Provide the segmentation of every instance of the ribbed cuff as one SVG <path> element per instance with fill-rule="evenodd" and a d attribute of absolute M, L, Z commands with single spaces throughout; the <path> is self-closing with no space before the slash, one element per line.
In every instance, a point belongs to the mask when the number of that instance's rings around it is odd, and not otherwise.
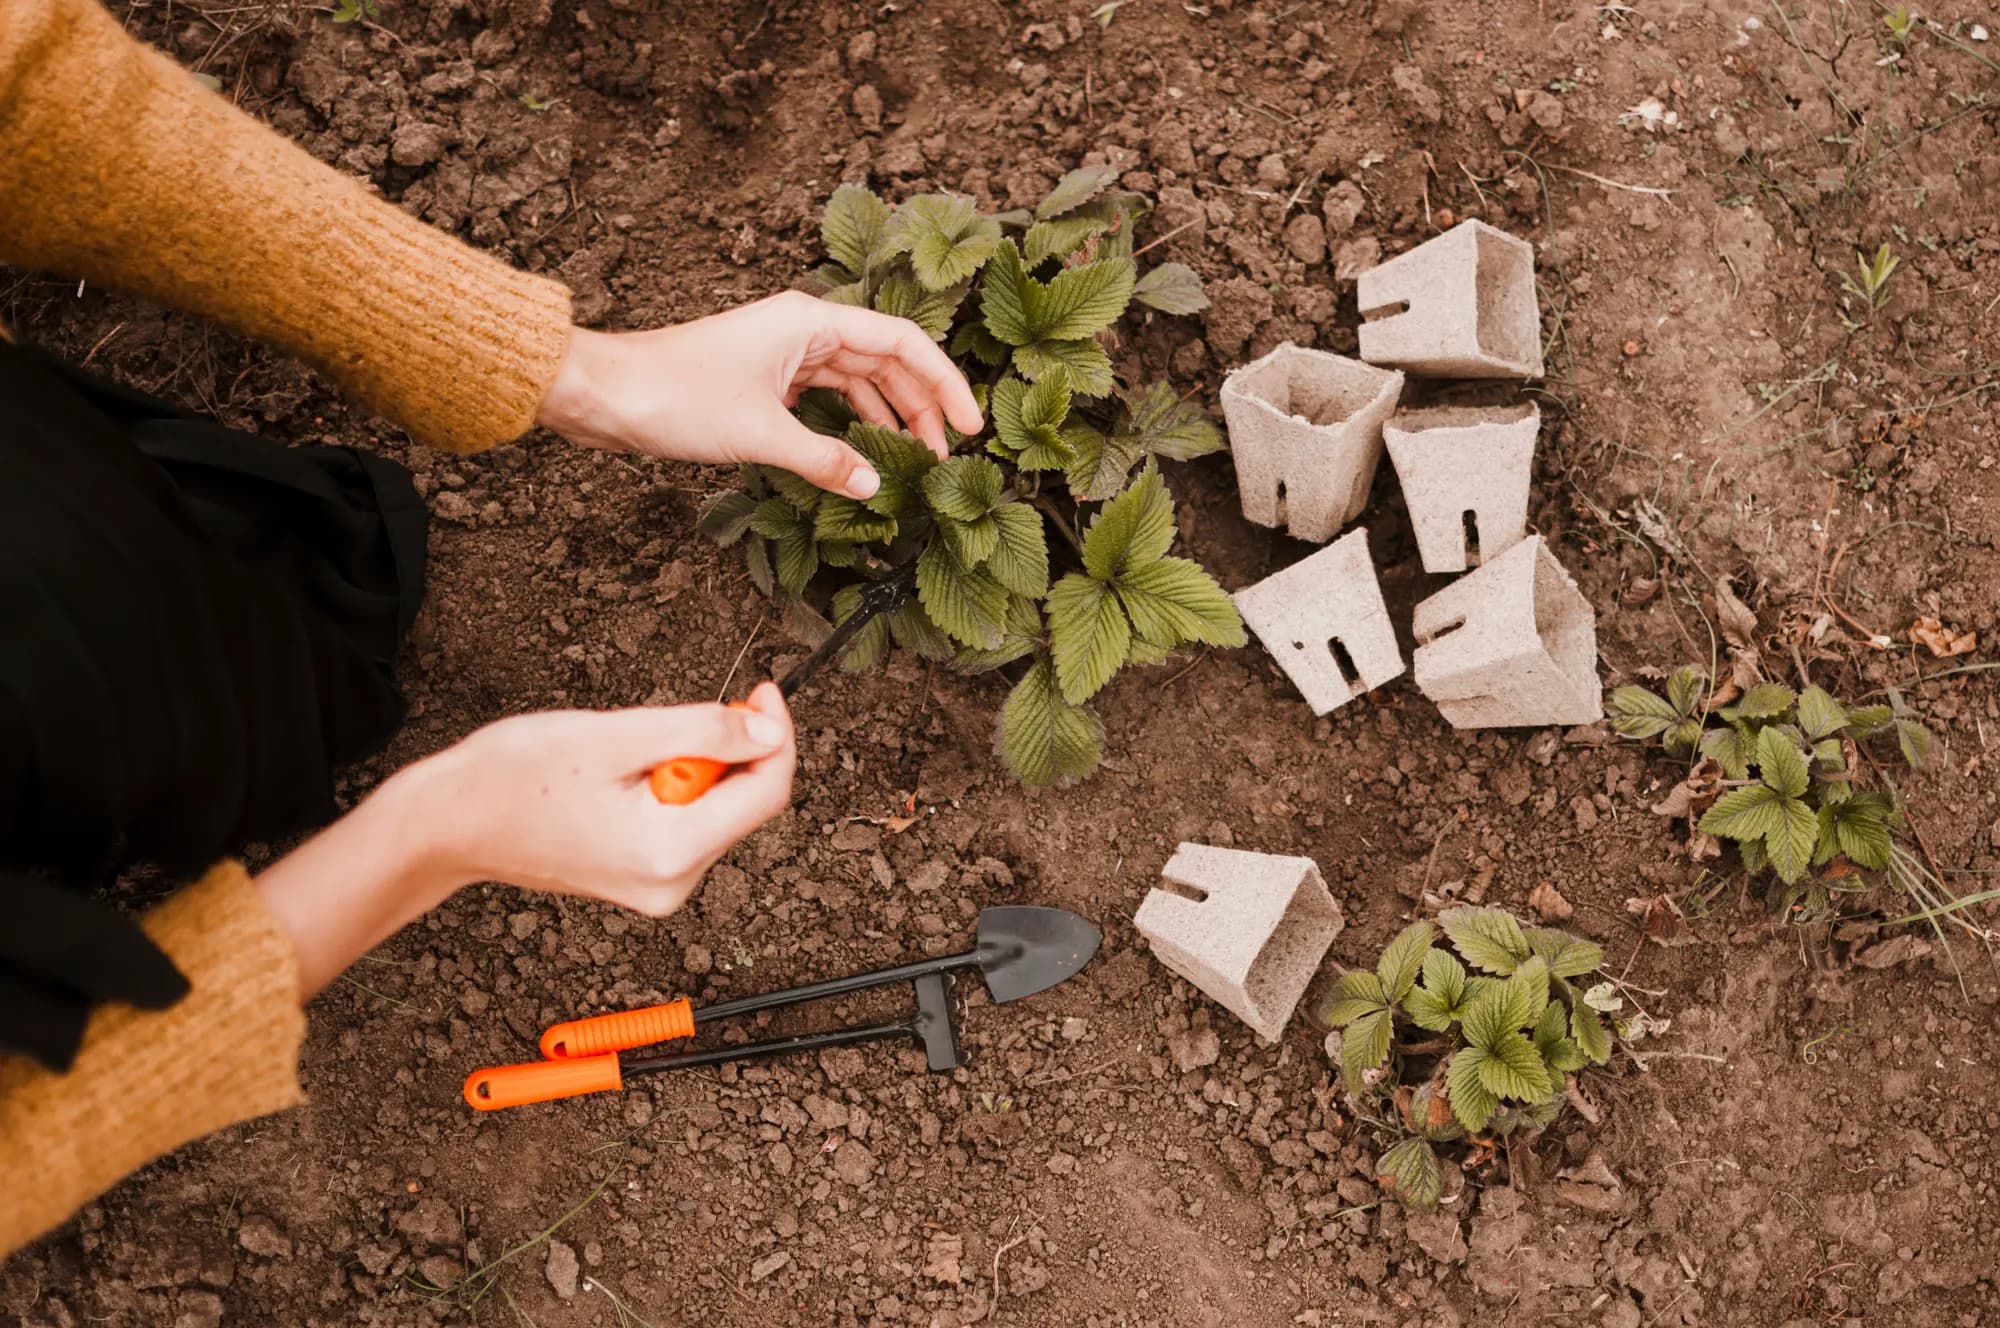
<path fill-rule="evenodd" d="M 21 1057 L 0 1058 L 0 1174 L 22 1182 L 0 1187 L 0 1257 L 58 1224 L 87 1202 L 139 1167 L 205 1134 L 302 1102 L 296 1062 L 304 1031 L 295 954 L 242 867 L 230 861 L 211 870 L 199 883 L 156 908 L 142 924 L 192 984 L 191 994 L 163 1013 L 109 1005 L 94 1014 L 72 1070 L 56 1075 Z"/>

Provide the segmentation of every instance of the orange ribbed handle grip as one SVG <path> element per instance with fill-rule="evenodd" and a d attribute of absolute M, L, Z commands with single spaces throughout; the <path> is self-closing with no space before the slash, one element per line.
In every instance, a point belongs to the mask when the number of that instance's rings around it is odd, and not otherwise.
<path fill-rule="evenodd" d="M 622 1068 L 615 1052 L 597 1056 L 484 1068 L 474 1072 L 465 1082 L 464 1098 L 472 1108 L 486 1111 L 622 1088 Z"/>
<path fill-rule="evenodd" d="M 681 757 L 664 762 L 654 767 L 649 774 L 649 786 L 654 797 L 662 804 L 680 806 L 691 804 L 709 790 L 730 767 L 725 763 L 704 757 Z M 755 709 L 741 702 L 732 704 L 731 708 L 748 711 Z"/>
<path fill-rule="evenodd" d="M 559 1023 L 546 1030 L 540 1041 L 540 1052 L 549 1060 L 564 1060 L 641 1047 L 692 1036 L 695 1030 L 691 1006 L 685 997 L 665 1004 Z"/>

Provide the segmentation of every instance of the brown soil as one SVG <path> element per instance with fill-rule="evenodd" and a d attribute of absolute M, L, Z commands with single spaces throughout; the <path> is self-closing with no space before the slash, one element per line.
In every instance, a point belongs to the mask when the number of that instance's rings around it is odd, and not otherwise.
<path fill-rule="evenodd" d="M 1779 925 L 1730 883 L 1669 947 L 1645 941 L 1628 899 L 1690 892 L 1699 873 L 1649 806 L 1668 766 L 1594 732 L 1452 732 L 1404 680 L 1318 723 L 1255 647 L 1117 683 L 1104 704 L 1115 755 L 1091 784 L 1036 796 L 1012 786 L 989 751 L 999 686 L 899 663 L 865 682 L 821 681 L 801 697 L 805 762 L 795 814 L 741 848 L 681 916 L 655 923 L 587 904 L 478 888 L 396 938 L 315 1004 L 302 1069 L 311 1105 L 198 1144 L 138 1175 L 0 1272 L 0 1321 L 16 1324 L 1058 1325 L 1992 1323 L 2000 1249 L 1996 974 L 1972 942 L 1903 963 L 1858 967 L 1862 941 Z M 187 0 L 127 4 L 133 22 L 283 130 L 442 227 L 573 285 L 584 317 L 625 328 L 697 316 L 788 285 L 816 258 L 816 206 L 844 178 L 1018 206 L 1094 152 L 1162 202 L 1147 229 L 1211 282 L 1206 318 L 1155 321 L 1126 345 L 1126 360 L 1212 402 L 1223 371 L 1281 340 L 1353 348 L 1353 286 L 1334 274 L 1475 214 L 1536 241 L 1552 350 L 1536 519 L 1597 606 L 1610 681 L 1709 655 L 1711 579 L 1730 576 L 1761 617 L 1771 654 L 1852 696 L 1899 684 L 1939 732 L 1946 766 L 1910 796 L 1930 849 L 1963 893 L 2000 870 L 1999 689 L 1908 644 L 1919 614 L 1995 642 L 2000 490 L 1991 406 L 2000 384 L 2000 47 L 1951 24 L 1994 15 L 1947 0 L 1899 51 L 1872 6 L 1317 3 L 1135 0 L 1093 22 L 1090 0 L 717 0 L 384 0 L 380 26 L 339 26 L 303 5 Z M 183 319 L 69 282 L 22 278 L 0 291 L 0 314 L 58 349 L 279 439 L 373 446 L 414 466 L 436 513 L 434 602 L 410 661 L 413 721 L 356 787 L 504 712 L 714 697 L 750 637 L 739 680 L 798 656 L 737 564 L 698 541 L 690 517 L 721 475 L 584 454 L 542 437 L 469 461 L 417 450 L 285 360 Z M 1310 1026 L 1271 1048 L 1164 973 L 1136 943 L 1128 918 L 1182 838 L 1316 857 L 1349 915 L 1333 958 L 1363 961 L 1429 886 L 1515 906 L 1551 881 L 1667 1030 L 1590 1082 L 1603 1124 L 1570 1114 L 1532 1148 L 1453 1182 L 1457 1201 L 1425 1220 L 1376 1203 L 1373 1135 L 1347 1119 Z M 471 1067 L 528 1056 L 545 1022 L 676 993 L 733 995 L 961 944 L 980 905 L 1058 903 L 1098 918 L 1108 938 L 1088 976 L 1021 1006 L 967 1011 L 968 1068 L 933 1078 L 909 1050 L 649 1080 L 628 1094 L 479 1117 L 457 1096 Z M 1237 587 L 1303 551 L 1240 520 L 1226 457 L 1175 472 L 1187 546 Z M 1387 466 L 1368 523 L 1399 611 L 1427 592 Z M 1857 246 L 1903 256 L 1886 305 L 1851 334 L 1837 315 Z M 922 815 L 900 835 L 869 823 L 914 805 Z"/>

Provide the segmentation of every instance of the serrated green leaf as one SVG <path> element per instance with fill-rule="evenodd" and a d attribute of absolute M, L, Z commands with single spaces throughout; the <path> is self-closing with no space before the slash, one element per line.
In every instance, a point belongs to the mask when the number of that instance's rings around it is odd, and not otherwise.
<path fill-rule="evenodd" d="M 753 583 L 767 597 L 774 597 L 776 589 L 775 574 L 772 567 L 768 539 L 753 533 L 744 540 L 746 566 Z"/>
<path fill-rule="evenodd" d="M 1043 624 L 1039 602 L 1023 596 L 1010 594 L 1001 643 L 990 651 L 959 647 L 950 661 L 953 670 L 970 675 L 985 673 L 1031 654 L 1043 645 Z"/>
<path fill-rule="evenodd" d="M 1091 774 L 1101 757 L 1102 731 L 1095 717 L 1082 707 L 1071 705 L 1062 697 L 1050 659 L 1040 658 L 1010 693 L 999 720 L 999 747 L 1004 760 L 1017 777 L 1030 786 L 1046 786 L 1062 780 L 1078 780 Z"/>
<path fill-rule="evenodd" d="M 697 522 L 700 533 L 722 547 L 733 545 L 751 529 L 751 520 L 759 505 L 758 501 L 742 491 L 727 491 L 713 498 L 701 509 Z"/>
<path fill-rule="evenodd" d="M 1718 728 L 1705 731 L 1699 745 L 1703 755 L 1717 761 L 1728 779 L 1741 780 L 1748 777 L 1749 748 L 1741 734 L 1732 728 Z"/>
<path fill-rule="evenodd" d="M 1459 1013 L 1456 1007 L 1421 986 L 1411 990 L 1405 998 L 1402 1007 L 1411 1020 L 1419 1026 L 1428 1030 L 1442 1033 L 1449 1029 Z"/>
<path fill-rule="evenodd" d="M 822 218 L 821 233 L 828 254 L 856 277 L 865 277 L 887 255 L 886 234 L 890 213 L 888 206 L 868 189 L 844 183 L 833 191 Z"/>
<path fill-rule="evenodd" d="M 1783 815 L 1781 808 L 1786 799 L 1774 789 L 1761 785 L 1737 789 L 1723 795 L 1700 819 L 1699 828 L 1706 833 L 1739 841 L 1760 839 L 1781 825 Z"/>
<path fill-rule="evenodd" d="M 828 495 L 809 480 L 788 470 L 773 466 L 760 465 L 751 468 L 767 485 L 798 511 L 809 516 L 816 512 L 822 500 Z"/>
<path fill-rule="evenodd" d="M 1434 946 L 1425 954 L 1422 976 L 1423 987 L 1455 1011 L 1468 994 L 1468 974 L 1462 963 L 1447 950 Z"/>
<path fill-rule="evenodd" d="M 917 582 L 919 599 L 929 618 L 953 639 L 973 648 L 990 649 L 1000 645 L 1007 607 L 1007 591 L 981 570 L 967 568 L 959 563 L 942 540 L 929 546 L 919 558 Z"/>
<path fill-rule="evenodd" d="M 982 320 L 991 335 L 1000 342 L 1017 348 L 1039 339 L 1038 319 L 1041 287 L 1027 272 L 1019 250 L 1011 239 L 1003 239 L 995 250 L 980 279 Z"/>
<path fill-rule="evenodd" d="M 850 307 L 863 308 L 869 307 L 869 295 L 871 282 L 867 280 L 858 280 L 851 283 L 826 290 L 820 297 L 827 302 Z"/>
<path fill-rule="evenodd" d="M 1013 458 L 1017 468 L 1026 472 L 1058 470 L 1065 470 L 1075 462 L 1076 450 L 1071 440 L 1078 432 L 1088 432 L 1088 426 L 1072 425 L 1061 432 L 1043 428 L 1033 431 L 1031 444 Z"/>
<path fill-rule="evenodd" d="M 1502 975 L 1510 974 L 1532 954 L 1517 920 L 1503 910 L 1462 906 L 1441 912 L 1438 920 L 1461 955 L 1476 968 Z"/>
<path fill-rule="evenodd" d="M 1538 1049 L 1544 1049 L 1548 1044 L 1567 1037 L 1567 1009 L 1559 1002 L 1547 1002 L 1532 1031 L 1532 1039 Z"/>
<path fill-rule="evenodd" d="M 1065 376 L 1057 375 L 1032 385 L 1013 376 L 1004 378 L 996 385 L 990 402 L 997 443 L 1010 456 L 1019 456 L 1030 449 L 1047 445 L 1051 437 L 1058 437 L 1070 410 L 1070 390 Z"/>
<path fill-rule="evenodd" d="M 861 502 L 838 495 L 830 495 L 823 500 L 815 517 L 814 529 L 815 537 L 823 541 L 839 541 L 855 543 L 888 542 L 896 537 L 899 525 L 894 518 L 878 514 Z"/>
<path fill-rule="evenodd" d="M 1810 739 L 1818 740 L 1827 737 L 1845 726 L 1847 722 L 1846 710 L 1828 693 L 1817 685 L 1806 688 L 1798 697 L 1798 721 Z"/>
<path fill-rule="evenodd" d="M 1443 1170 L 1436 1153 L 1428 1141 L 1420 1137 L 1412 1137 L 1399 1142 L 1382 1155 L 1376 1163 L 1376 1179 L 1383 1188 L 1408 1207 L 1420 1211 L 1429 1211 L 1437 1205 L 1443 1191 Z"/>
<path fill-rule="evenodd" d="M 758 534 L 773 539 L 784 537 L 802 526 L 809 533 L 812 527 L 812 518 L 783 499 L 774 497 L 759 503 L 749 518 L 749 527 Z"/>
<path fill-rule="evenodd" d="M 1154 267 L 1134 284 L 1133 299 L 1170 315 L 1187 315 L 1196 313 L 1210 306 L 1199 276 L 1193 270 L 1178 262 L 1164 262 Z"/>
<path fill-rule="evenodd" d="M 1496 1097 L 1528 1102 L 1544 1101 L 1553 1095 L 1554 1089 L 1542 1058 L 1533 1044 L 1519 1032 L 1509 1031 L 1485 1048 L 1478 1072 L 1482 1085 Z"/>
<path fill-rule="evenodd" d="M 951 340 L 950 353 L 955 358 L 969 355 L 990 368 L 1004 364 L 1011 353 L 1011 347 L 991 334 L 982 318 L 965 322 Z"/>
<path fill-rule="evenodd" d="M 1117 168 L 1107 165 L 1090 165 L 1080 167 L 1065 174 L 1036 208 L 1035 217 L 1042 220 L 1061 216 L 1087 202 L 1117 179 Z"/>
<path fill-rule="evenodd" d="M 956 650 L 952 640 L 930 617 L 919 600 L 908 600 L 886 616 L 893 639 L 896 643 L 928 660 L 941 661 L 951 658 Z"/>
<path fill-rule="evenodd" d="M 820 561 L 824 566 L 845 569 L 859 565 L 861 546 L 857 543 L 835 540 L 819 541 L 817 548 Z"/>
<path fill-rule="evenodd" d="M 812 535 L 810 520 L 800 515 L 799 524 L 783 535 L 771 537 L 772 560 L 779 588 L 793 596 L 800 595 L 816 573 L 820 563 L 818 546 Z"/>
<path fill-rule="evenodd" d="M 1013 368 L 1028 379 L 1039 381 L 1058 376 L 1077 395 L 1100 397 L 1111 393 L 1115 385 L 1108 354 L 1095 340 L 1086 338 L 1073 340 L 1042 340 L 1016 347 L 1013 357 Z"/>
<path fill-rule="evenodd" d="M 1083 537 L 1083 559 L 1087 573 L 1101 581 L 1115 580 L 1135 568 L 1165 556 L 1174 535 L 1174 507 L 1159 472 L 1149 465 L 1126 490 L 1107 502 L 1094 517 Z"/>
<path fill-rule="evenodd" d="M 1000 227 L 993 219 L 980 216 L 971 200 L 947 194 L 926 194 L 911 197 L 895 210 L 888 224 L 887 242 L 894 251 L 907 253 L 916 278 L 927 291 L 940 291 L 969 279 L 992 256 L 1000 242 Z"/>
<path fill-rule="evenodd" d="M 846 439 L 874 468 L 880 479 L 880 489 L 865 503 L 872 511 L 902 521 L 922 515 L 927 510 L 922 491 L 923 476 L 939 463 L 937 457 L 923 441 L 904 431 L 857 420 L 847 431 Z"/>
<path fill-rule="evenodd" d="M 1788 800 L 1803 797 L 1809 785 L 1809 773 L 1805 757 L 1787 736 L 1777 727 L 1765 728 L 1759 735 L 1756 750 L 1760 778 L 1765 785 Z"/>
<path fill-rule="evenodd" d="M 1402 929 L 1387 945 L 1378 960 L 1376 972 L 1388 1003 L 1399 1003 L 1410 991 L 1422 970 L 1425 957 L 1430 950 L 1435 933 L 1434 925 L 1426 920 L 1419 920 Z"/>
<path fill-rule="evenodd" d="M 1079 501 L 1104 501 L 1113 497 L 1123 489 L 1132 468 L 1145 454 L 1135 438 L 1125 437 L 1109 437 L 1088 426 L 1074 426 L 1065 434 L 1073 449 L 1072 459 L 1065 468 L 1065 477 L 1073 496 Z"/>
<path fill-rule="evenodd" d="M 1049 561 L 1044 524 L 1040 512 L 1023 503 L 1013 502 L 995 509 L 991 515 L 998 530 L 998 544 L 985 566 L 997 582 L 1018 595 L 1039 599 L 1047 594 L 1049 586 Z"/>
<path fill-rule="evenodd" d="M 1886 870 L 1891 863 L 1893 845 L 1891 833 L 1882 817 L 1856 799 L 1833 810 L 1833 826 L 1839 850 L 1857 865 L 1872 870 Z"/>
<path fill-rule="evenodd" d="M 1123 227 L 1127 216 L 1114 200 L 1099 200 L 1083 206 L 1064 216 L 1036 222 L 1028 228 L 1022 238 L 1025 261 L 1031 268 L 1051 257 L 1065 258 L 1085 246 L 1094 238 Z"/>
<path fill-rule="evenodd" d="M 1598 1009 L 1585 1002 L 1578 1002 L 1570 1009 L 1570 1036 L 1591 1062 L 1602 1065 L 1608 1061 L 1611 1049 L 1610 1038 Z"/>
<path fill-rule="evenodd" d="M 1453 1113 L 1470 1134 L 1477 1134 L 1483 1131 L 1498 1105 L 1498 1099 L 1484 1084 L 1480 1071 L 1487 1054 L 1477 1047 L 1467 1047 L 1454 1054 L 1447 1069 L 1447 1094 Z"/>
<path fill-rule="evenodd" d="M 891 634 L 886 616 L 879 615 L 863 625 L 840 653 L 839 664 L 843 671 L 852 674 L 862 673 L 875 666 L 887 653 L 891 644 Z M 862 601 L 862 587 L 848 584 L 835 592 L 832 603 L 834 624 L 837 628 L 859 611 Z"/>
<path fill-rule="evenodd" d="M 1870 705 L 1846 709 L 1847 727 L 1850 734 L 1858 738 L 1869 737 L 1885 729 L 1893 722 L 1894 710 L 1888 705 Z"/>
<path fill-rule="evenodd" d="M 1119 576 L 1113 584 L 1137 634 L 1150 644 L 1169 647 L 1195 642 L 1224 647 L 1239 647 L 1248 643 L 1243 624 L 1231 598 L 1205 570 L 1191 560 L 1167 557 L 1137 566 Z"/>
<path fill-rule="evenodd" d="M 1759 683 L 1748 689 L 1732 708 L 1736 715 L 1743 718 L 1770 718 L 1781 714 L 1794 703 L 1797 695 L 1789 688 L 1777 683 Z"/>
<path fill-rule="evenodd" d="M 1349 1096 L 1359 1096 L 1367 1090 L 1366 1075 L 1384 1064 L 1387 1060 L 1393 1031 L 1393 1018 L 1387 1009 L 1379 1009 L 1354 1019 L 1342 1030 L 1341 1047 L 1342 1072 Z"/>
<path fill-rule="evenodd" d="M 1516 968 L 1515 972 L 1480 999 L 1495 1001 L 1493 1018 L 1506 1030 L 1516 1030 L 1534 1025 L 1548 1003 L 1549 973 L 1546 961 L 1538 955 L 1532 955 Z M 1475 1039 L 1476 1045 L 1486 1045 L 1487 1039 Z M 1468 1021 L 1468 1039 L 1472 1037 Z"/>
<path fill-rule="evenodd" d="M 1049 595 L 1048 608 L 1055 669 L 1065 698 L 1073 704 L 1081 704 L 1102 688 L 1126 658 L 1131 638 L 1130 624 L 1111 587 L 1102 582 L 1073 572 L 1058 581 Z"/>
<path fill-rule="evenodd" d="M 1764 836 L 1763 845 L 1770 864 L 1782 881 L 1789 884 L 1800 880 L 1808 871 L 1818 834 L 1818 822 L 1813 810 L 1797 799 L 1787 799 L 1778 803 L 1782 820 Z"/>
<path fill-rule="evenodd" d="M 1523 933 L 1532 952 L 1546 961 L 1550 974 L 1555 977 L 1568 978 L 1588 973 L 1602 963 L 1603 950 L 1596 944 L 1555 928 L 1528 928 Z"/>
<path fill-rule="evenodd" d="M 1608 699 L 1607 711 L 1613 731 L 1627 738 L 1642 739 L 1662 733 L 1679 718 L 1679 713 L 1670 702 L 1645 688 L 1633 684 L 1615 688 Z"/>
<path fill-rule="evenodd" d="M 1183 462 L 1223 449 L 1222 433 L 1194 403 L 1180 399 L 1165 382 L 1154 382 L 1141 391 L 1120 393 L 1128 411 L 1126 423 L 1116 432 L 1119 437 L 1146 454 Z"/>
<path fill-rule="evenodd" d="M 955 456 L 929 469 L 923 476 L 923 493 L 935 513 L 962 522 L 973 522 L 987 515 L 998 503 L 1006 482 L 1005 475 L 997 464 L 987 458 L 978 456 Z"/>
<path fill-rule="evenodd" d="M 831 389 L 813 388 L 802 393 L 794 412 L 799 421 L 814 432 L 828 436 L 845 438 L 849 428 L 858 417 L 844 397 Z"/>
<path fill-rule="evenodd" d="M 918 324 L 933 341 L 943 342 L 968 287 L 963 281 L 937 290 L 926 289 L 914 275 L 897 271 L 884 280 L 875 296 L 874 306 L 877 311 L 893 316 L 906 318 Z"/>
<path fill-rule="evenodd" d="M 966 523 L 939 514 L 935 523 L 936 536 L 949 550 L 960 567 L 970 570 L 982 568 L 999 546 L 1000 533 L 997 524 L 989 514 Z"/>
<path fill-rule="evenodd" d="M 1123 314 L 1131 298 L 1135 281 L 1135 267 L 1129 259 L 1113 258 L 1066 269 L 1055 276 L 1040 294 L 1033 342 L 1066 341 L 1089 338 L 1112 325 Z"/>
<path fill-rule="evenodd" d="M 1927 770 L 1931 763 L 1934 746 L 1933 736 L 1925 726 L 1913 720 L 1899 717 L 1893 722 L 1899 747 L 1905 761 L 1911 768 L 1921 772 Z"/>
<path fill-rule="evenodd" d="M 1692 717 L 1679 721 L 1668 729 L 1662 738 L 1666 751 L 1677 756 L 1687 755 L 1693 751 L 1703 732 L 1700 720 Z"/>
<path fill-rule="evenodd" d="M 1343 1028 L 1364 1015 L 1386 1009 L 1388 1004 L 1382 984 L 1377 974 L 1356 968 L 1345 973 L 1337 980 L 1332 998 L 1321 1012 L 1321 1018 L 1332 1027 Z"/>
<path fill-rule="evenodd" d="M 1754 876 L 1767 869 L 1770 865 L 1763 838 L 1742 840 L 1737 845 L 1747 874 Z"/>
<path fill-rule="evenodd" d="M 1678 669 L 1667 681 L 1667 699 L 1679 716 L 1692 716 L 1696 714 L 1707 691 L 1708 679 L 1706 672 L 1695 666 L 1689 665 Z"/>

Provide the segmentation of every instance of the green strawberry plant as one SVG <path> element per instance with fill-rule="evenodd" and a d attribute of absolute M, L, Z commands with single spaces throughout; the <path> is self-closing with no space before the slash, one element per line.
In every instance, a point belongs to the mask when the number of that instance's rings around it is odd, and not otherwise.
<path fill-rule="evenodd" d="M 1896 692 L 1887 705 L 1846 706 L 1816 685 L 1799 692 L 1775 682 L 1757 683 L 1723 706 L 1710 707 L 1709 679 L 1702 669 L 1688 665 L 1668 678 L 1665 697 L 1633 684 L 1619 687 L 1608 697 L 1607 712 L 1614 732 L 1631 739 L 1659 738 L 1669 755 L 1700 762 L 1678 797 L 1661 806 L 1691 816 L 1699 832 L 1735 842 L 1747 874 L 1775 876 L 1783 910 L 1819 917 L 1835 892 L 1866 883 L 1865 872 L 1896 872 L 1899 855 L 1893 836 L 1904 820 L 1894 791 L 1860 789 L 1862 743 L 1892 736 L 1904 764 L 1921 771 L 1929 764 L 1934 745 L 1931 733 L 1907 711 Z"/>
<path fill-rule="evenodd" d="M 742 485 L 705 506 L 701 528 L 723 545 L 742 543 L 755 584 L 790 608 L 819 597 L 837 625 L 859 609 L 862 586 L 915 564 L 915 598 L 863 627 L 841 656 L 844 669 L 863 672 L 897 646 L 971 674 L 1011 668 L 1016 675 L 998 722 L 998 747 L 1009 768 L 1030 786 L 1072 781 L 1090 775 L 1102 758 L 1102 726 L 1087 705 L 1124 665 L 1159 663 L 1185 645 L 1242 646 L 1247 637 L 1229 596 L 1197 562 L 1172 555 L 1176 513 L 1157 461 L 1194 459 L 1223 447 L 1220 431 L 1165 383 L 1120 383 L 1103 343 L 1135 301 L 1172 315 L 1207 306 L 1196 274 L 1173 262 L 1139 273 L 1131 237 L 1144 200 L 1111 188 L 1116 171 L 1096 165 L 1068 173 L 1034 211 L 984 215 L 966 198 L 918 194 L 893 208 L 867 189 L 845 184 L 833 193 L 821 225 L 829 260 L 812 275 L 823 298 L 910 318 L 947 349 L 974 384 L 987 424 L 978 436 L 950 435 L 952 456 L 941 461 L 910 433 L 859 420 L 837 393 L 806 392 L 797 413 L 807 427 L 848 440 L 880 473 L 881 490 L 864 502 L 822 491 L 793 473 L 746 466 Z"/>
<path fill-rule="evenodd" d="M 1378 1180 L 1401 1202 L 1421 1210 L 1436 1205 L 1443 1189 L 1443 1167 L 1436 1145 L 1465 1140 L 1481 1145 L 1547 1125 L 1560 1112 L 1567 1076 L 1610 1059 L 1614 1026 L 1605 1018 L 1623 1005 L 1608 981 L 1580 991 L 1572 982 L 1594 971 L 1604 959 L 1600 946 L 1555 928 L 1525 927 L 1504 909 L 1462 906 L 1411 924 L 1390 941 L 1373 969 L 1343 973 L 1319 1017 L 1338 1031 L 1338 1059 L 1347 1095 L 1359 1114 L 1402 1136 L 1377 1162 Z M 1437 944 L 1440 926 L 1450 945 Z"/>

